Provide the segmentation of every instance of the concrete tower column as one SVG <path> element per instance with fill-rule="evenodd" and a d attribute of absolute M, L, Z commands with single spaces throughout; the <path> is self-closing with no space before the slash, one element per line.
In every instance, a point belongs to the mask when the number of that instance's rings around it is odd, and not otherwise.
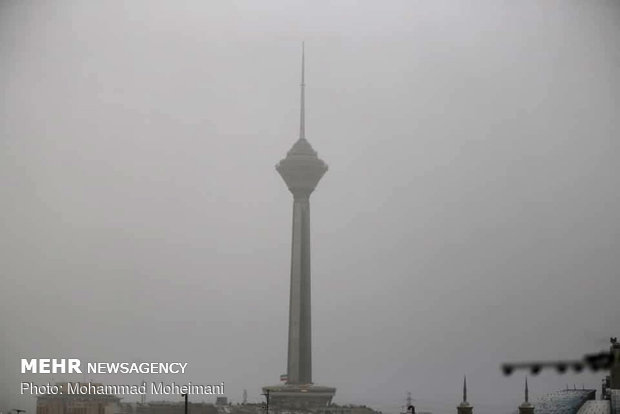
<path fill-rule="evenodd" d="M 287 383 L 292 384 L 312 384 L 311 331 L 311 294 L 310 241 L 310 212 L 309 195 L 302 191 L 294 194 L 292 232 L 291 266 L 290 283 L 289 322 L 288 356 L 287 369 L 288 378 Z"/>

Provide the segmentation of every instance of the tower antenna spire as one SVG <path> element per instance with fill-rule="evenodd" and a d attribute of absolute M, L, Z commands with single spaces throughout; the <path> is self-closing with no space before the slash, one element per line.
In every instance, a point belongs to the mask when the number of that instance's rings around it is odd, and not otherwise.
<path fill-rule="evenodd" d="M 300 139 L 305 139 L 305 51 L 304 42 L 302 42 L 302 46 L 301 79 L 301 94 L 300 115 Z"/>

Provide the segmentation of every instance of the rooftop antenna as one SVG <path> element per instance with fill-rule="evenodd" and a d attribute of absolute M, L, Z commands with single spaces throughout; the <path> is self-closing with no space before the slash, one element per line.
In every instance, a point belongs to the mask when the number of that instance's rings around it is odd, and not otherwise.
<path fill-rule="evenodd" d="M 415 408 L 413 404 L 414 401 L 416 400 L 412 398 L 411 392 L 407 392 L 406 403 L 405 407 L 402 407 L 406 410 L 400 414 L 415 414 Z"/>

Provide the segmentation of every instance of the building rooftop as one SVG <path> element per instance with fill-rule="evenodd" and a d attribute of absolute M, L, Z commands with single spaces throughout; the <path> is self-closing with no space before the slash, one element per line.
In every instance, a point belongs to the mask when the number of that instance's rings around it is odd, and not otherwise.
<path fill-rule="evenodd" d="M 577 414 L 582 406 L 589 400 L 594 400 L 596 391 L 594 390 L 582 390 L 569 390 L 563 390 L 547 394 L 537 399 L 533 404 L 534 405 L 536 414 Z"/>
<path fill-rule="evenodd" d="M 610 414 L 610 402 L 606 400 L 593 400 L 589 401 L 586 401 L 580 409 L 579 408 L 578 414 Z"/>

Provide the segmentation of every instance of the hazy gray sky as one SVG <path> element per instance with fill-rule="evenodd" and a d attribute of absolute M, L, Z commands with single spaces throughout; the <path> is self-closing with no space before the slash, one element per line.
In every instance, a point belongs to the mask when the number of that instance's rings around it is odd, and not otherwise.
<path fill-rule="evenodd" d="M 410 390 L 420 408 L 451 413 L 460 399 L 462 376 L 468 374 L 469 398 L 480 414 L 510 411 L 522 401 L 523 374 L 503 378 L 498 365 L 508 360 L 572 358 L 607 347 L 608 336 L 619 334 L 620 202 L 619 186 L 620 6 L 619 2 L 537 1 L 501 2 L 379 1 L 50 1 L 1 1 L 0 10 L 0 232 L 1 408 L 34 407 L 34 398 L 18 398 L 19 357 L 78 357 L 88 360 L 189 361 L 187 380 L 205 383 L 225 381 L 229 398 L 240 402 L 243 388 L 257 402 L 261 386 L 276 383 L 286 366 L 291 210 L 292 198 L 274 167 L 298 137 L 300 43 L 306 40 L 307 136 L 330 168 L 312 197 L 314 382 L 337 387 L 336 402 L 399 407 Z M 559 376 L 550 371 L 530 380 L 533 396 L 575 384 L 599 389 L 602 375 Z M 141 378 L 85 378 L 118 383 Z"/>

